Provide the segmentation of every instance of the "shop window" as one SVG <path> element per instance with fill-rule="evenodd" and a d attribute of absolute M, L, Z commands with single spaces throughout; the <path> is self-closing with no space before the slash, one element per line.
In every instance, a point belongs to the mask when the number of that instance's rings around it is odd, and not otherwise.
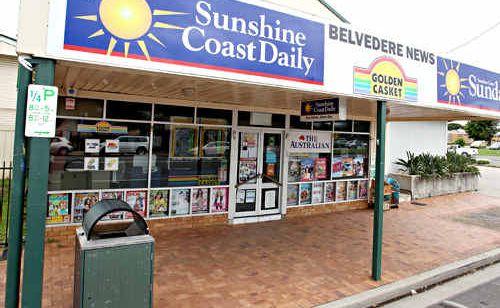
<path fill-rule="evenodd" d="M 334 131 L 337 132 L 352 132 L 352 122 L 351 120 L 348 120 L 344 121 L 335 121 L 334 124 Z"/>
<path fill-rule="evenodd" d="M 293 129 L 298 129 L 307 130 L 311 129 L 311 122 L 304 122 L 300 121 L 300 116 L 296 116 L 292 115 L 291 117 L 290 115 L 290 128 Z"/>
<path fill-rule="evenodd" d="M 370 133 L 370 122 L 368 121 L 354 121 L 354 132 Z"/>
<path fill-rule="evenodd" d="M 155 104 L 155 113 L 154 120 L 157 121 L 167 122 L 184 123 L 194 123 L 194 107 L 188 107 L 165 105 L 161 105 Z"/>
<path fill-rule="evenodd" d="M 332 179 L 345 178 L 355 178 L 359 177 L 362 178 L 367 177 L 368 171 L 369 135 L 335 133 L 334 136 L 333 154 L 331 172 Z"/>
<path fill-rule="evenodd" d="M 269 127 L 278 128 L 285 128 L 286 116 L 281 114 L 274 114 L 254 112 L 240 111 L 238 114 L 238 125 L 241 126 Z"/>
<path fill-rule="evenodd" d="M 49 179 L 49 191 L 70 190 L 137 188 L 146 188 L 149 164 L 149 145 L 150 125 L 138 123 L 58 119 L 56 129 L 56 137 L 51 139 L 50 148 L 51 153 Z"/>
<path fill-rule="evenodd" d="M 232 125 L 232 111 L 230 110 L 211 109 L 203 108 L 197 108 L 197 123 L 201 124 L 218 125 Z"/>
<path fill-rule="evenodd" d="M 180 124 L 176 125 L 154 125 L 153 136 L 153 153 L 151 183 L 151 187 L 174 187 L 227 185 L 229 181 L 230 129 L 211 127 L 198 127 Z"/>
<path fill-rule="evenodd" d="M 150 121 L 152 115 L 151 110 L 152 104 L 115 101 L 110 100 L 107 101 L 106 114 L 106 118 L 113 119 L 120 119 L 137 120 Z"/>
<path fill-rule="evenodd" d="M 57 112 L 58 116 L 63 116 L 86 117 L 101 118 L 103 114 L 103 109 L 104 101 L 96 99 L 77 98 L 65 97 L 59 97 L 58 101 Z"/>
<path fill-rule="evenodd" d="M 327 121 L 323 122 L 313 122 L 313 130 L 330 131 L 330 133 L 333 129 L 333 122 Z"/>

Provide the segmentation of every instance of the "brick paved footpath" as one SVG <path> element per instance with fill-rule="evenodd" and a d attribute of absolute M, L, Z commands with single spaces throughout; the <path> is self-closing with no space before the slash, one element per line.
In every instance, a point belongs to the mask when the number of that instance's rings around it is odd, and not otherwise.
<path fill-rule="evenodd" d="M 155 235 L 156 242 L 154 300 L 155 307 L 228 307 L 249 306 L 272 307 L 308 307 L 347 296 L 498 247 L 500 247 L 500 228 L 482 227 L 480 223 L 470 223 L 463 217 L 500 208 L 500 200 L 475 193 L 470 193 L 421 200 L 429 205 L 422 207 L 404 203 L 399 210 L 392 210 L 385 213 L 383 263 L 383 282 L 377 283 L 370 279 L 372 226 L 372 213 L 368 210 L 356 210 L 304 217 L 292 218 L 282 221 L 239 226 L 216 226 L 191 229 L 157 231 Z M 73 280 L 73 247 L 71 243 L 48 243 L 46 249 L 44 296 L 44 307 L 71 307 Z M 5 265 L 4 261 L 0 265 L 0 305 L 3 306 Z"/>

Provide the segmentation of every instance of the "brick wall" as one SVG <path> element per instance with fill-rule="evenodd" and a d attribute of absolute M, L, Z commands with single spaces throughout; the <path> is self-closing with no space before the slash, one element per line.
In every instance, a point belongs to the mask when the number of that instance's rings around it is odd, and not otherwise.
<path fill-rule="evenodd" d="M 199 216 L 183 217 L 167 219 L 154 219 L 148 221 L 151 234 L 159 233 L 170 230 L 188 228 L 194 228 L 212 225 L 222 225 L 227 224 L 228 218 L 227 214 L 213 215 Z M 292 217 L 331 213 L 332 212 L 357 209 L 364 209 L 368 207 L 367 201 L 356 201 L 350 202 L 332 204 L 309 206 L 292 207 L 287 209 L 286 217 Z M 46 229 L 46 241 L 64 245 L 73 245 L 73 243 L 77 226 L 62 226 L 60 227 L 54 226 Z"/>

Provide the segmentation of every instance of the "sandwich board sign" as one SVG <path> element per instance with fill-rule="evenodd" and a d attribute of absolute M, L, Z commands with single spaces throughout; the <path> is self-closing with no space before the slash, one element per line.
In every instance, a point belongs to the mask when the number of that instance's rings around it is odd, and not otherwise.
<path fill-rule="evenodd" d="M 25 137 L 43 137 L 48 138 L 55 137 L 56 118 L 57 108 L 58 88 L 54 86 L 36 85 L 33 84 L 28 86 L 25 133 Z"/>

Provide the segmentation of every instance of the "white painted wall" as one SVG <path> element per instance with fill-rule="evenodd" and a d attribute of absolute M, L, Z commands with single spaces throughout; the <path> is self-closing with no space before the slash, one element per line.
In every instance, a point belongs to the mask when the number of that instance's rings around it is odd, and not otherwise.
<path fill-rule="evenodd" d="M 429 153 L 442 155 L 446 154 L 447 148 L 447 121 L 440 121 L 438 122 L 390 122 L 387 124 L 386 137 L 386 152 L 385 169 L 386 173 L 393 172 L 398 172 L 398 166 L 393 163 L 400 158 L 406 158 L 406 152 L 410 151 L 416 154 L 428 152 Z"/>
<path fill-rule="evenodd" d="M 15 121 L 15 113 L 17 92 L 16 88 L 17 78 L 17 62 L 16 57 L 4 55 L 0 54 L 0 166 L 3 161 L 11 161 L 12 159 L 14 127 Z M 5 46 L 1 41 L 0 46 Z M 1 47 L 0 52 L 2 52 Z"/>

